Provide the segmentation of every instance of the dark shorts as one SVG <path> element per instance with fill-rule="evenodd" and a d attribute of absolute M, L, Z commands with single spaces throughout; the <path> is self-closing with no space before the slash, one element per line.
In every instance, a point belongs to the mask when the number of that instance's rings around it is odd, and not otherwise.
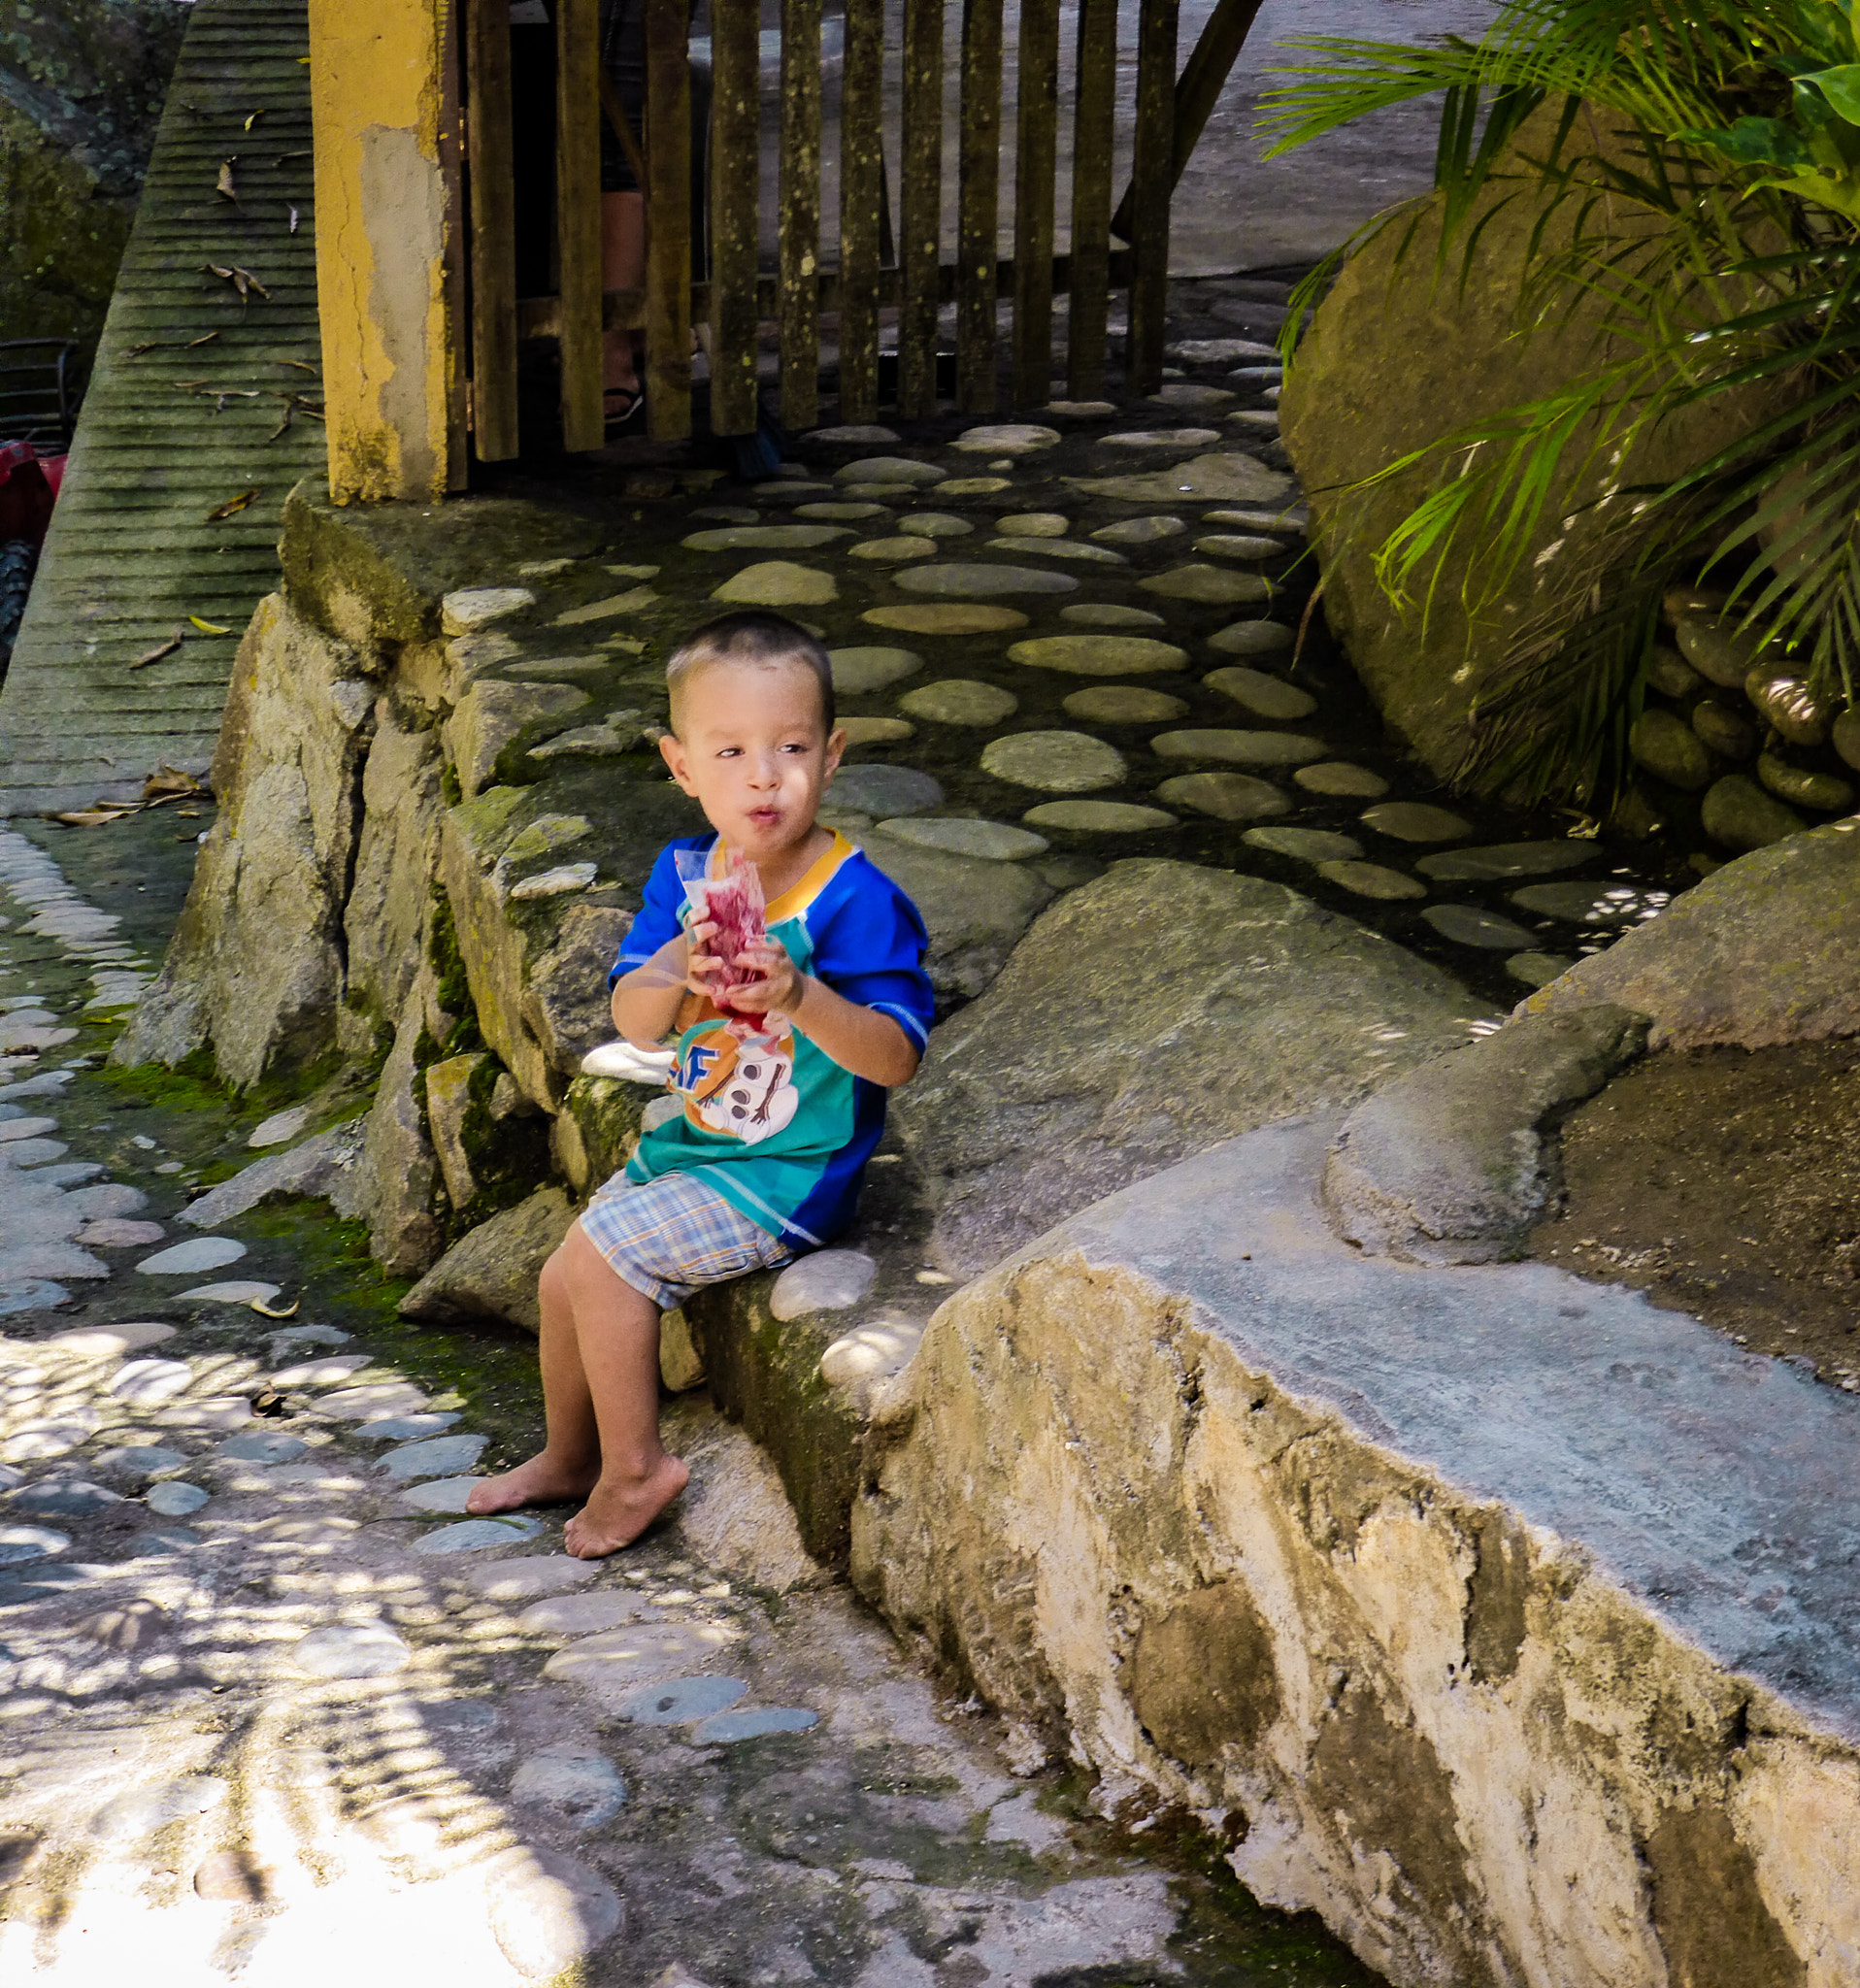
<path fill-rule="evenodd" d="M 642 132 L 645 93 L 644 0 L 599 0 L 599 41 L 601 56 L 637 140 Z M 639 183 L 621 145 L 603 113 L 601 120 L 601 187 L 604 192 L 638 191 Z"/>

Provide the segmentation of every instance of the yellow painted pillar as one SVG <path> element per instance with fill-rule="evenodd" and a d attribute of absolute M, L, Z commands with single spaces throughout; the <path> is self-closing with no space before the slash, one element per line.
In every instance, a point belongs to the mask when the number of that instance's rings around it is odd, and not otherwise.
<path fill-rule="evenodd" d="M 455 92 L 448 84 L 452 0 L 310 0 L 316 257 L 331 499 L 335 502 L 438 499 L 454 480 L 449 417 L 460 356 L 447 276 L 449 226 L 447 163 L 456 139 Z"/>

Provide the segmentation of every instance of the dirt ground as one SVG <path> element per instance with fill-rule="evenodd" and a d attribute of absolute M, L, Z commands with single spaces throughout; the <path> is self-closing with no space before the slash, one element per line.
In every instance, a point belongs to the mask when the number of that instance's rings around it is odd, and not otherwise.
<path fill-rule="evenodd" d="M 1723 1049 L 1655 1055 L 1632 1069 L 1575 1113 L 1563 1128 L 1567 1212 L 1533 1231 L 1530 1253 L 1585 1276 L 1644 1288 L 1656 1304 L 1690 1311 L 1752 1349 L 1810 1363 L 1822 1380 L 1860 1392 L 1860 1041 L 1746 1050 Z"/>

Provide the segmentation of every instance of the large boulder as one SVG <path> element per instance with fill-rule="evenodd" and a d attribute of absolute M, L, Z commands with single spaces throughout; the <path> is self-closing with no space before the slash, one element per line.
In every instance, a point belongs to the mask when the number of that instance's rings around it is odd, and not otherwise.
<path fill-rule="evenodd" d="M 1073 1210 L 1219 1141 L 1285 1114 L 1350 1104 L 1417 1063 L 1464 1042 L 1480 1007 L 1459 982 L 1385 939 L 1277 883 L 1180 862 L 1132 859 L 1046 911 L 984 995 L 935 1032 L 920 1074 L 893 1099 L 892 1123 L 918 1169 L 936 1212 L 932 1253 L 950 1273 L 972 1275 L 1026 1244 Z"/>
<path fill-rule="evenodd" d="M 1677 899 L 1659 918 L 1632 930 L 1608 949 L 1590 956 L 1521 1003 L 1518 1014 L 1555 1015 L 1599 1003 L 1615 1003 L 1652 1017 L 1649 1044 L 1654 1049 L 1731 1045 L 1747 1049 L 1860 1034 L 1860 817 L 1849 817 L 1778 842 L 1729 864 Z"/>
<path fill-rule="evenodd" d="M 1693 467 L 1761 420 L 1779 402 L 1777 389 L 1723 395 L 1640 444 L 1624 467 L 1606 452 L 1565 501 L 1550 506 L 1500 595 L 1470 617 L 1464 595 L 1481 591 L 1474 561 L 1482 556 L 1470 537 L 1447 553 L 1437 585 L 1419 585 L 1406 609 L 1390 601 L 1372 569 L 1376 551 L 1431 488 L 1443 466 L 1432 462 L 1361 491 L 1358 483 L 1450 432 L 1563 386 L 1595 362 L 1596 309 L 1579 306 L 1526 336 L 1519 328 L 1518 298 L 1528 250 L 1545 211 L 1532 158 L 1547 152 L 1556 107 L 1525 125 L 1511 158 L 1440 264 L 1440 197 L 1413 217 L 1386 227 L 1346 263 L 1300 347 L 1280 402 L 1281 435 L 1310 498 L 1328 618 L 1378 710 L 1432 769 L 1446 779 L 1462 773 L 1471 739 L 1468 716 L 1521 627 L 1593 568 L 1597 540 L 1617 518 L 1607 503 L 1585 512 L 1610 484 L 1663 482 Z M 1604 205 L 1568 201 L 1544 229 L 1544 250 L 1564 247 L 1578 207 L 1591 229 L 1610 225 L 1622 248 L 1654 228 L 1650 216 L 1617 195 Z M 1581 464 L 1593 428 L 1576 435 L 1565 463 Z M 1572 143 L 1598 148 L 1613 143 L 1590 126 Z M 1463 246 L 1477 225 L 1478 250 L 1462 276 Z"/>

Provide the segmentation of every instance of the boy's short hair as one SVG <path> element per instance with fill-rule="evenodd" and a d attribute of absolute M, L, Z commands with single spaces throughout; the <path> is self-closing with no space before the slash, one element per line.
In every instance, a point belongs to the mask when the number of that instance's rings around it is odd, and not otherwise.
<path fill-rule="evenodd" d="M 830 660 L 822 645 L 804 628 L 781 614 L 760 610 L 744 610 L 717 617 L 697 628 L 669 659 L 666 672 L 673 733 L 680 734 L 681 694 L 685 685 L 704 668 L 724 663 L 765 667 L 787 663 L 801 664 L 813 674 L 818 686 L 825 731 L 830 735 L 835 727 L 836 708 Z"/>

